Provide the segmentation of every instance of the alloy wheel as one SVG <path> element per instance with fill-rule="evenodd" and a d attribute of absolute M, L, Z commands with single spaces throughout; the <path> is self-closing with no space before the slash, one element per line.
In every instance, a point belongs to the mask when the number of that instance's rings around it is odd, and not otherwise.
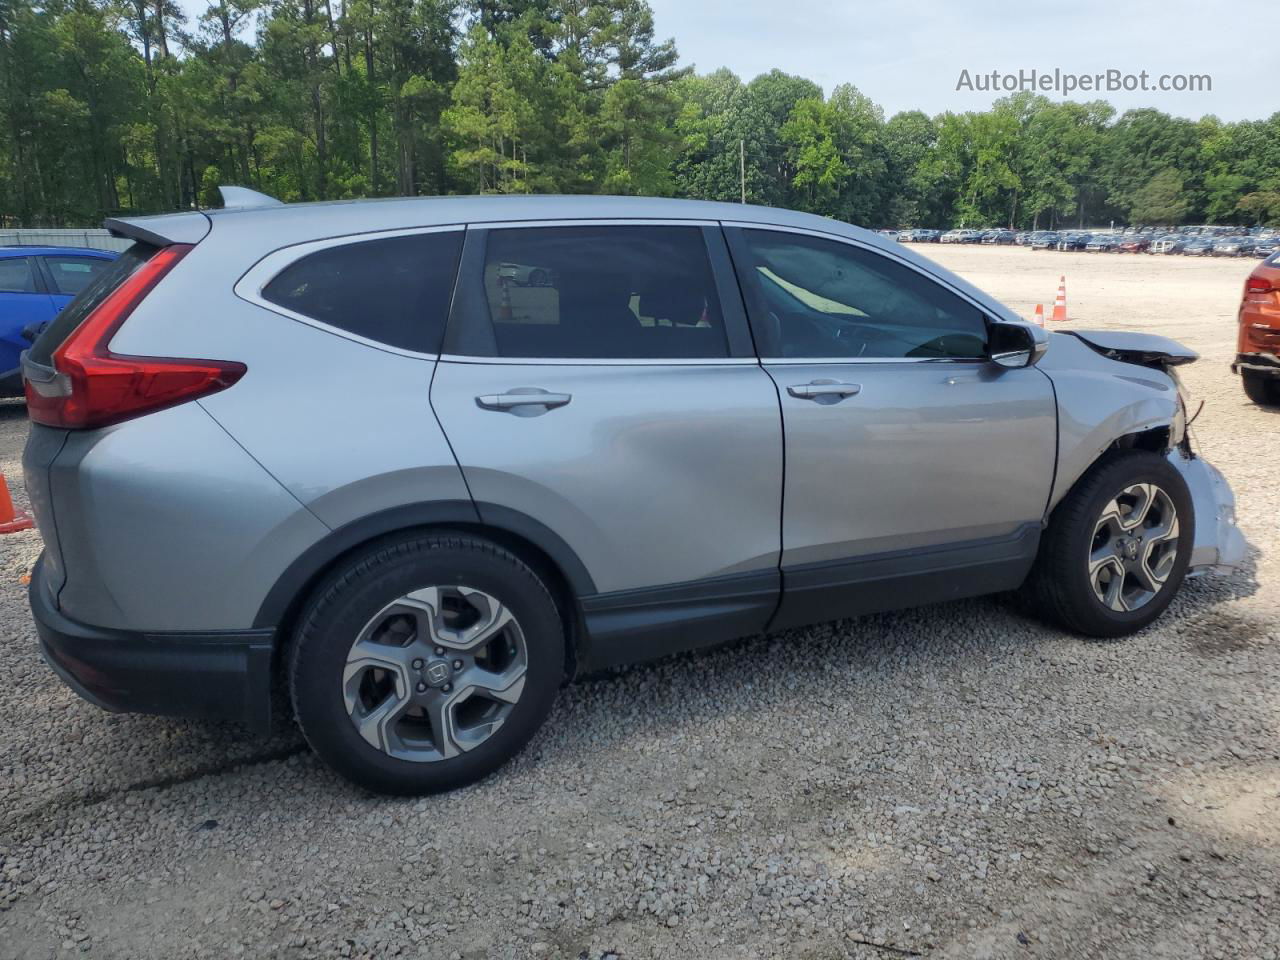
<path fill-rule="evenodd" d="M 491 737 L 503 725 L 523 692 L 528 658 L 524 634 L 510 610 L 488 593 L 465 586 L 431 587 L 414 591 L 390 603 L 369 620 L 351 645 L 342 677 L 342 692 L 348 714 L 359 735 L 370 745 L 395 758 L 418 762 L 441 761 L 473 749 Z"/>
<path fill-rule="evenodd" d="M 1103 509 L 1095 525 L 1088 562 L 1090 582 L 1096 597 L 1105 607 L 1118 612 L 1133 612 L 1145 606 L 1162 590 L 1176 564 L 1178 550 L 1179 524 L 1176 507 L 1167 492 L 1153 483 L 1137 483 L 1124 488 Z"/>

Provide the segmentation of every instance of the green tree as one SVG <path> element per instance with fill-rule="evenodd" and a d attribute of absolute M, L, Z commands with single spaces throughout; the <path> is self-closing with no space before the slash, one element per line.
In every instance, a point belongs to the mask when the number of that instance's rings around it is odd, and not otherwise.
<path fill-rule="evenodd" d="M 884 187 L 886 198 L 883 222 L 895 226 L 932 226 L 949 222 L 952 198 L 940 192 L 929 174 L 928 161 L 936 149 L 938 138 L 938 124 L 921 111 L 908 111 L 895 115 L 886 122 L 883 133 L 886 167 Z"/>
<path fill-rule="evenodd" d="M 1188 194 L 1199 186 L 1186 178 L 1185 172 L 1196 169 L 1200 150 L 1200 134 L 1194 122 L 1181 118 L 1175 118 L 1154 109 L 1127 110 L 1109 130 L 1101 160 L 1101 181 L 1107 190 L 1107 202 L 1120 213 L 1132 217 L 1139 190 L 1143 189 L 1157 173 L 1171 169 Z M 1162 183 L 1172 182 L 1173 178 L 1165 178 Z"/>
<path fill-rule="evenodd" d="M 1145 184 L 1134 192 L 1130 207 L 1130 219 L 1135 223 L 1166 225 L 1177 225 L 1182 223 L 1191 204 L 1184 192 L 1183 180 L 1177 172 L 1170 168 L 1157 173 Z"/>

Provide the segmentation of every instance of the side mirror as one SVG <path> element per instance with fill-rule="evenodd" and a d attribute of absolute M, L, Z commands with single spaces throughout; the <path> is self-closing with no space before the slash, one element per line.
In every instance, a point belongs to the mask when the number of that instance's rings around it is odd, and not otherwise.
<path fill-rule="evenodd" d="M 1019 368 L 1028 367 L 1038 363 L 1048 349 L 1049 341 L 1046 331 L 1041 327 L 1027 323 L 1003 321 L 992 321 L 988 328 L 988 356 L 991 361 L 1005 368 Z"/>

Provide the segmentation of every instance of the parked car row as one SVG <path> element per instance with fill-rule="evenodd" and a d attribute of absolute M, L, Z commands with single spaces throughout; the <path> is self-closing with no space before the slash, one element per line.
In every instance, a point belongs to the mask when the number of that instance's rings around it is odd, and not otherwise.
<path fill-rule="evenodd" d="M 1031 231 L 955 229 L 944 232 L 932 229 L 880 230 L 880 234 L 904 243 L 938 242 L 946 244 L 967 243 L 1027 246 L 1034 250 L 1046 250 L 1127 253 L 1180 254 L 1195 256 L 1267 258 L 1280 247 L 1280 235 L 1273 233 L 1221 233 L 1218 228 L 1191 228 L 1174 232 L 1158 232 L 1150 228 L 1129 228 L 1123 231 Z"/>

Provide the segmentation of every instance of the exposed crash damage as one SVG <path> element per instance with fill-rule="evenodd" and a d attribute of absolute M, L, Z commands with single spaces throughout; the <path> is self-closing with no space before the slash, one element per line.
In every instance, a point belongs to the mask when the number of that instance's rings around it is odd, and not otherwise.
<path fill-rule="evenodd" d="M 1247 545 L 1235 522 L 1235 496 L 1222 473 L 1196 453 L 1188 428 L 1187 399 L 1175 368 L 1198 360 L 1198 353 L 1171 339 L 1153 334 L 1121 331 L 1075 330 L 1057 333 L 1040 366 L 1054 382 L 1059 408 L 1059 464 L 1050 506 L 1055 506 L 1096 460 L 1110 448 L 1140 448 L 1162 453 L 1188 484 L 1194 506 L 1194 545 L 1187 576 L 1227 572 L 1242 564 Z"/>

